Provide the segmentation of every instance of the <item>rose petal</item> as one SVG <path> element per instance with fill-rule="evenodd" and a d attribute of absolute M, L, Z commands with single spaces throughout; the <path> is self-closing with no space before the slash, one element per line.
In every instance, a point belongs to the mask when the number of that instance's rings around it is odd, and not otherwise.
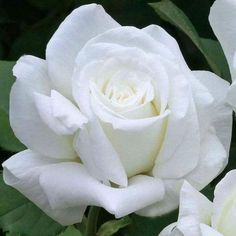
<path fill-rule="evenodd" d="M 92 60 L 99 58 L 103 58 L 109 56 L 109 52 L 115 52 L 119 49 L 126 48 L 132 49 L 136 51 L 142 51 L 147 54 L 149 53 L 158 55 L 167 59 L 173 59 L 174 57 L 172 53 L 168 47 L 161 43 L 155 40 L 149 35 L 143 31 L 134 27 L 128 26 L 124 26 L 109 30 L 106 32 L 91 39 L 80 52 L 78 55 L 77 61 L 82 67 Z M 122 53 L 123 57 L 125 55 Z"/>
<path fill-rule="evenodd" d="M 232 79 L 233 80 L 234 80 L 236 75 L 236 71 L 234 65 L 234 57 L 236 50 L 236 43 L 235 45 L 236 37 L 235 17 L 236 7 L 236 2 L 231 0 L 219 0 L 215 1 L 210 11 L 209 19 L 211 26 L 221 45 L 223 49 L 227 59 L 230 68 Z"/>
<path fill-rule="evenodd" d="M 213 119 L 215 111 L 214 105 L 215 107 L 215 100 L 208 89 L 198 80 L 198 76 L 190 77 L 190 81 L 192 89 L 194 102 L 196 106 L 197 114 L 199 123 L 200 133 L 200 138 L 205 137 L 205 136 L 209 131 L 209 130 L 212 126 Z"/>
<path fill-rule="evenodd" d="M 129 180 L 129 185 L 124 188 L 114 188 L 105 185 L 89 175 L 84 166 L 78 163 L 61 163 L 44 171 L 40 178 L 40 183 L 45 192 L 48 197 L 50 204 L 53 209 L 61 209 L 69 207 L 78 207 L 78 205 L 91 205 L 102 206 L 109 212 L 119 218 L 131 213 L 139 209 L 162 199 L 164 194 L 163 182 L 158 179 L 152 177 L 140 175 L 134 177 Z"/>
<path fill-rule="evenodd" d="M 177 224 L 178 223 L 173 223 L 169 225 L 160 232 L 159 236 L 189 236 L 191 232 L 191 236 L 192 236 L 192 229 L 190 229 L 188 224 L 191 222 L 184 222 L 185 224 L 185 228 L 184 232 L 181 232 L 177 229 L 179 228 L 175 228 Z M 197 232 L 197 236 L 223 236 L 223 235 L 216 231 L 212 228 L 209 226 L 204 224 L 200 224 L 200 232 L 198 227 Z"/>
<path fill-rule="evenodd" d="M 122 186 L 127 186 L 127 176 L 118 155 L 114 149 L 110 142 L 104 133 L 100 124 L 95 117 L 89 121 L 89 123 L 81 129 L 78 135 L 75 139 L 75 148 L 84 164 L 87 168 L 90 174 L 101 180 L 105 182 L 110 181 Z"/>
<path fill-rule="evenodd" d="M 184 70 L 188 70 L 189 72 L 189 69 L 180 50 L 179 46 L 176 40 L 162 28 L 160 26 L 156 25 L 150 25 L 146 27 L 141 30 L 143 31 L 149 35 L 158 42 L 166 46 L 175 56 L 179 66 Z"/>
<path fill-rule="evenodd" d="M 20 58 L 13 70 L 13 72 L 17 79 L 12 88 L 10 96 L 10 123 L 17 138 L 30 149 L 43 155 L 44 155 L 56 158 L 73 158 L 77 156 L 73 149 L 72 137 L 60 136 L 51 131 L 48 127 L 41 119 L 34 103 L 34 94 L 37 92 L 45 95 L 49 95 L 51 90 L 51 85 L 47 73 L 47 66 L 45 61 L 32 56 L 25 56 Z"/>
<path fill-rule="evenodd" d="M 164 185 L 165 189 L 165 194 L 163 200 L 151 205 L 136 212 L 138 215 L 150 217 L 161 216 L 170 212 L 176 209 L 178 209 L 177 208 L 179 204 L 179 194 L 181 187 L 183 183 L 183 180 L 179 179 L 181 180 L 163 180 Z"/>
<path fill-rule="evenodd" d="M 201 236 L 201 234 L 200 223 L 194 217 L 190 216 L 185 216 L 187 217 L 180 218 L 178 221 L 176 228 L 174 229 L 172 234 L 178 236 L 189 236 L 187 235 L 191 234 L 191 236 Z"/>
<path fill-rule="evenodd" d="M 75 59 L 79 51 L 89 40 L 97 35 L 102 33 L 110 29 L 121 26 L 117 22 L 110 17 L 104 10 L 102 6 L 95 4 L 91 4 L 82 6 L 76 9 L 64 20 L 55 33 L 52 37 L 47 46 L 46 55 L 46 59 L 48 64 L 49 74 L 51 79 L 59 92 L 66 96 L 70 98 L 72 97 L 71 92 L 72 89 L 71 84 L 71 80 L 74 67 Z"/>
<path fill-rule="evenodd" d="M 236 110 L 236 81 L 234 81 L 230 87 L 227 95 L 227 101 L 233 108 L 235 112 Z"/>
<path fill-rule="evenodd" d="M 221 78 L 215 74 L 207 71 L 193 71 L 195 78 L 203 85 L 204 85 L 211 94 L 214 99 L 214 104 L 212 105 L 212 109 L 213 109 L 211 113 L 213 115 L 211 116 L 213 127 L 215 128 L 216 134 L 219 138 L 225 148 L 225 149 L 227 153 L 228 154 L 230 146 L 232 131 L 232 110 L 226 103 L 226 98 L 229 88 L 229 83 Z"/>
<path fill-rule="evenodd" d="M 202 139 L 201 144 L 200 160 L 196 168 L 184 178 L 193 185 L 196 189 L 200 190 L 202 189 L 213 180 L 216 176 L 220 174 L 221 172 L 225 167 L 228 161 L 228 156 L 224 148 L 219 139 L 216 135 L 213 129 L 208 131 L 207 135 Z"/>
<path fill-rule="evenodd" d="M 200 140 L 200 136 L 199 125 L 197 117 L 197 113 L 190 89 L 189 84 L 184 76 L 178 76 L 171 78 L 171 90 L 169 104 L 169 108 L 171 112 L 169 117 L 166 134 L 163 144 L 155 164 L 153 171 L 153 175 L 158 177 L 171 179 L 176 178 L 180 178 L 192 171 L 196 167 L 199 160 Z"/>
<path fill-rule="evenodd" d="M 235 206 L 236 207 L 235 203 L 236 199 L 236 186 L 235 182 L 236 176 L 236 170 L 231 170 L 233 171 L 228 172 L 224 178 L 218 183 L 215 189 L 214 196 L 213 207 L 212 226 L 224 235 L 227 236 L 235 235 L 236 233 L 235 222 L 236 216 L 235 212 L 236 212 Z"/>
<path fill-rule="evenodd" d="M 226 236 L 216 231 L 212 228 L 209 226 L 204 224 L 200 224 L 200 225 L 202 236 Z"/>
<path fill-rule="evenodd" d="M 211 222 L 212 207 L 212 203 L 203 195 L 192 187 L 189 183 L 185 181 L 181 189 L 180 196 L 179 217 L 179 219 L 186 217 L 193 217 L 200 223 L 210 224 Z"/>
<path fill-rule="evenodd" d="M 173 229 L 176 227 L 177 223 L 176 221 L 175 223 L 173 223 L 167 226 L 160 232 L 159 236 L 177 236 L 179 235 L 175 235 L 173 232 Z"/>
<path fill-rule="evenodd" d="M 72 135 L 87 122 L 87 120 L 75 105 L 56 91 L 52 89 L 51 93 L 51 97 L 46 96 L 35 92 L 35 100 L 38 111 L 41 118 L 56 134 L 61 135 Z"/>
<path fill-rule="evenodd" d="M 9 185 L 15 188 L 36 204 L 40 208 L 48 215 L 52 218 L 58 222 L 63 225 L 70 225 L 76 222 L 81 222 L 86 206 L 78 206 L 70 208 L 60 209 L 52 209 L 49 203 L 47 195 L 44 192 L 39 182 L 40 177 L 47 167 L 48 168 L 50 165 L 50 168 L 60 163 L 59 160 L 47 158 L 33 152 L 29 150 L 26 150 L 15 155 L 3 163 L 3 171 L 4 181 Z M 50 182 L 50 179 L 46 180 Z"/>
<path fill-rule="evenodd" d="M 162 116 L 158 116 L 152 119 L 147 120 L 147 119 L 130 120 L 126 122 L 126 120 L 118 119 L 113 118 L 113 122 L 114 120 L 116 124 L 115 128 L 111 123 L 101 122 L 102 126 L 105 133 L 114 148 L 119 155 L 119 156 L 128 176 L 128 177 L 133 176 L 137 174 L 144 173 L 151 171 L 154 165 L 156 159 L 158 155 L 165 133 L 167 122 L 169 112 L 165 112 Z M 122 123 L 126 126 L 122 127 Z M 128 127 L 127 129 L 124 128 Z"/>
<path fill-rule="evenodd" d="M 73 76 L 73 94 L 82 111 L 88 114 L 88 99 L 84 99 L 85 95 L 90 96 L 87 90 L 91 86 L 89 81 L 93 80 L 93 84 L 101 86 L 104 82 L 104 78 L 108 78 L 118 71 L 126 70 L 141 74 L 141 77 L 152 79 L 151 82 L 155 91 L 155 96 L 154 100 L 158 113 L 162 114 L 167 107 L 169 94 L 169 83 L 168 76 L 160 56 L 155 55 L 152 53 L 147 53 L 144 51 L 130 45 L 121 45 L 108 42 L 100 42 L 100 35 L 89 42 L 80 52 L 76 60 L 77 68 Z M 146 35 L 144 35 L 144 39 L 141 41 L 143 45 L 153 43 L 153 41 Z M 112 105 L 104 99 L 99 99 L 112 109 Z M 137 37 L 142 37 L 132 27 L 130 32 L 134 31 L 137 35 Z M 114 32 L 107 32 L 107 37 L 112 37 Z M 155 45 L 157 46 L 161 48 L 163 47 L 163 45 Z M 81 93 L 86 87 L 87 89 Z M 98 91 L 95 95 L 99 95 Z"/>

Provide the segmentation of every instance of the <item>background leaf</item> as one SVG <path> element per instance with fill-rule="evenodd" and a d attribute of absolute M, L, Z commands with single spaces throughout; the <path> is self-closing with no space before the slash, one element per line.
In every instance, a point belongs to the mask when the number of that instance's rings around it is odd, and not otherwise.
<path fill-rule="evenodd" d="M 224 72 L 222 71 L 227 69 L 227 67 L 223 69 L 222 68 L 221 64 L 217 63 L 218 61 L 219 60 L 216 61 L 215 57 L 212 53 L 211 48 L 212 50 L 212 43 L 209 42 L 211 41 L 201 40 L 201 39 L 196 30 L 189 19 L 181 9 L 177 7 L 174 3 L 169 0 L 163 0 L 160 2 L 154 3 L 150 3 L 150 4 L 160 17 L 171 24 L 172 24 L 185 33 L 192 41 L 201 52 L 214 72 L 220 76 L 224 77 Z M 221 59 L 221 60 L 225 60 L 224 56 L 225 55 L 221 53 L 222 58 Z M 219 49 L 215 44 L 213 47 L 219 51 Z M 223 66 L 227 65 L 226 61 Z"/>
<path fill-rule="evenodd" d="M 54 221 L 46 215 L 37 207 L 31 202 L 21 194 L 13 188 L 6 185 L 3 180 L 2 173 L 0 176 L 0 226 L 4 231 L 8 231 L 11 233 L 18 233 L 22 236 L 50 236 L 55 235 L 62 231 L 64 227 Z"/>
<path fill-rule="evenodd" d="M 15 80 L 13 75 L 12 73 L 12 69 L 15 63 L 16 62 L 6 61 L 0 61 L 0 92 L 1 90 L 0 97 L 0 134 L 1 132 L 0 139 L 0 145 L 3 149 L 8 150 L 12 152 L 16 152 L 25 149 L 24 145 L 19 142 L 15 136 L 10 126 L 8 113 L 9 107 L 9 96 L 11 87 Z"/>
<path fill-rule="evenodd" d="M 21 151 L 25 149 L 25 146 L 19 142 L 17 138 L 15 136 L 10 126 L 8 114 L 4 111 L 0 109 L 0 134 L 1 132 L 0 139 L 0 146 L 4 149 L 12 152 L 16 152 Z"/>
<path fill-rule="evenodd" d="M 8 113 L 9 107 L 9 96 L 11 87 L 15 80 L 14 75 L 13 77 L 12 69 L 15 64 L 15 62 L 9 61 L 0 61 L 0 92 L 1 90 L 0 97 L 0 109 L 4 110 L 7 114 Z"/>
<path fill-rule="evenodd" d="M 127 216 L 117 220 L 112 220 L 108 221 L 103 224 L 102 224 L 97 233 L 97 236 L 109 236 L 113 235 L 121 229 L 131 224 L 132 221 L 131 220 L 129 216 Z"/>
<path fill-rule="evenodd" d="M 222 49 L 219 42 L 215 40 L 203 38 L 200 38 L 202 45 L 207 54 L 212 58 L 214 58 L 214 61 L 217 67 L 220 69 L 222 78 L 226 79 L 227 81 L 231 81 L 231 77 L 228 65 Z"/>
<path fill-rule="evenodd" d="M 67 227 L 65 231 L 59 234 L 58 236 L 82 236 L 81 232 L 73 226 L 68 226 L 70 227 Z"/>
<path fill-rule="evenodd" d="M 6 232 L 6 236 L 20 236 L 20 234 L 19 233 L 11 232 L 13 233 L 8 232 L 7 234 Z"/>
<path fill-rule="evenodd" d="M 171 223 L 175 222 L 177 219 L 178 213 L 179 212 L 175 211 L 171 213 L 163 216 L 154 218 L 142 217 L 135 214 L 131 215 L 132 224 L 131 224 L 127 227 L 124 230 L 124 235 L 129 236 L 157 236 L 165 227 Z"/>

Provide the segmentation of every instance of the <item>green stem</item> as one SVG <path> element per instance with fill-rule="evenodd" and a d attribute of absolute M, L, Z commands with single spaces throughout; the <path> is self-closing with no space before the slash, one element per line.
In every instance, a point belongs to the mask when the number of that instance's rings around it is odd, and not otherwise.
<path fill-rule="evenodd" d="M 85 236 L 96 236 L 97 228 L 97 222 L 100 210 L 100 207 L 91 206 L 89 210 L 87 221 L 86 230 L 85 232 Z"/>

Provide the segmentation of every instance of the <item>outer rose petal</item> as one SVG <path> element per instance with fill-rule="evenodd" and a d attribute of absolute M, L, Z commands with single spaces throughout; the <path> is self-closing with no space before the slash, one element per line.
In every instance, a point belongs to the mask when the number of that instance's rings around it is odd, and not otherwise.
<path fill-rule="evenodd" d="M 10 96 L 10 122 L 14 132 L 18 139 L 30 149 L 43 155 L 55 158 L 73 158 L 77 156 L 73 149 L 73 144 L 72 137 L 68 136 L 63 136 L 55 134 L 41 119 L 34 103 L 34 93 L 37 92 L 45 95 L 49 95 L 51 90 L 51 85 L 47 73 L 47 66 L 44 60 L 31 56 L 22 56 L 13 69 L 13 72 L 17 79 L 12 88 Z"/>
<path fill-rule="evenodd" d="M 26 150 L 15 155 L 3 163 L 3 171 L 4 181 L 9 185 L 15 188 L 36 204 L 40 208 L 47 214 L 52 218 L 58 222 L 63 225 L 70 225 L 76 222 L 81 222 L 86 206 L 77 206 L 72 208 L 58 209 L 53 209 L 50 205 L 47 196 L 40 185 L 40 177 L 43 173 L 48 167 L 53 168 L 53 166 L 59 164 L 59 160 L 47 158 L 33 152 L 29 150 Z"/>
<path fill-rule="evenodd" d="M 226 81 L 222 79 L 214 73 L 206 71 L 193 71 L 195 78 L 203 85 L 204 85 L 211 94 L 214 99 L 214 102 L 212 106 L 211 116 L 212 124 L 216 132 L 216 134 L 225 148 L 227 155 L 229 151 L 232 133 L 232 110 L 226 103 L 226 99 L 230 84 Z"/>
<path fill-rule="evenodd" d="M 160 236 L 192 236 L 192 232 L 190 228 L 189 228 L 187 224 L 186 225 L 186 232 L 185 234 L 180 232 L 179 230 L 174 230 L 174 226 L 175 227 L 177 223 L 173 223 L 165 228 L 164 229 L 159 235 Z M 200 232 L 199 230 L 197 236 L 223 236 L 223 235 L 216 231 L 212 228 L 209 226 L 204 224 L 200 224 Z"/>
<path fill-rule="evenodd" d="M 179 219 L 186 217 L 193 217 L 200 223 L 210 224 L 211 222 L 212 207 L 212 203 L 203 195 L 192 187 L 188 182 L 184 182 L 184 183 L 181 189 L 180 196 L 179 217 Z"/>
<path fill-rule="evenodd" d="M 236 50 L 236 30 L 235 19 L 236 5 L 236 1 L 232 0 L 216 0 L 211 8 L 209 19 L 212 28 L 215 34 L 220 42 L 225 54 L 230 68 L 232 79 L 233 81 L 236 77 L 236 71 L 234 65 L 234 57 Z"/>
<path fill-rule="evenodd" d="M 70 98 L 72 97 L 71 90 L 72 92 L 71 81 L 72 75 L 74 67 L 75 59 L 79 51 L 89 40 L 97 35 L 102 33 L 110 29 L 121 26 L 108 15 L 100 5 L 95 4 L 91 4 L 82 6 L 72 12 L 63 22 L 53 36 L 49 42 L 47 46 L 46 55 L 46 59 L 48 63 L 48 68 L 50 76 L 54 84 L 59 91 L 64 95 Z"/>
<path fill-rule="evenodd" d="M 159 236 L 176 236 L 174 235 L 173 234 L 173 229 L 176 227 L 177 223 L 176 221 L 175 223 L 173 223 L 167 226 L 160 232 Z"/>
<path fill-rule="evenodd" d="M 165 188 L 165 194 L 164 199 L 154 204 L 142 209 L 135 213 L 139 214 L 138 215 L 150 217 L 160 216 L 170 212 L 176 209 L 178 209 L 177 208 L 179 204 L 179 194 L 181 187 L 183 183 L 183 180 L 179 179 L 181 180 L 165 180 L 163 181 Z"/>
<path fill-rule="evenodd" d="M 141 30 L 145 32 L 148 34 L 158 42 L 159 42 L 164 45 L 175 55 L 176 59 L 176 60 L 181 68 L 181 69 L 189 71 L 189 69 L 180 50 L 179 46 L 176 40 L 162 28 L 160 26 L 156 25 L 150 25 L 146 27 Z"/>
<path fill-rule="evenodd" d="M 35 93 L 35 101 L 39 114 L 41 118 L 53 131 L 59 135 L 72 135 L 87 122 L 86 118 L 74 104 L 59 93 L 55 90 L 51 90 L 51 96 L 46 96 L 41 94 Z"/>
<path fill-rule="evenodd" d="M 83 165 L 75 162 L 60 162 L 54 159 L 45 158 L 29 150 L 18 153 L 3 163 L 4 173 L 4 179 L 6 183 L 17 189 L 37 205 L 51 217 L 63 225 L 68 225 L 80 222 L 82 218 L 87 205 L 95 205 L 104 207 L 108 211 L 117 217 L 121 217 L 139 209 L 162 199 L 164 194 L 164 190 L 162 182 L 155 178 L 147 176 L 135 176 L 129 180 L 129 186 L 125 188 L 115 188 L 104 185 L 94 178 L 89 175 Z M 136 201 L 138 196 L 139 201 Z"/>
<path fill-rule="evenodd" d="M 162 146 L 159 154 L 156 161 L 153 171 L 153 175 L 156 176 L 167 179 L 181 178 L 190 172 L 196 167 L 199 160 L 200 141 L 200 137 L 199 124 L 197 117 L 197 113 L 190 89 L 189 84 L 187 80 L 184 76 L 177 76 L 172 78 L 171 79 L 171 90 L 169 104 L 169 108 L 171 112 L 169 116 L 167 127 L 166 135 Z M 191 156 L 191 162 L 189 157 Z M 181 124 L 185 124 L 184 126 Z"/>
<path fill-rule="evenodd" d="M 209 226 L 204 224 L 200 224 L 200 225 L 202 236 L 224 236 L 224 235 L 218 232 L 214 229 Z"/>
<path fill-rule="evenodd" d="M 202 189 L 209 183 L 223 170 L 226 165 L 228 161 L 228 156 L 223 146 L 216 135 L 213 129 L 209 130 L 207 135 L 202 139 L 201 145 L 200 160 L 196 168 L 184 178 L 191 183 L 196 189 L 200 190 Z"/>
<path fill-rule="evenodd" d="M 118 218 L 126 215 L 146 206 L 162 199 L 164 195 L 164 190 L 162 181 L 153 177 L 139 175 L 129 179 L 129 185 L 124 188 L 114 188 L 103 184 L 88 173 L 82 164 L 70 162 L 72 163 L 63 163 L 49 167 L 43 173 L 40 178 L 40 184 L 47 196 L 51 207 L 54 209 L 62 209 L 70 207 L 76 207 L 86 205 L 91 205 L 102 206 L 109 212 Z"/>
<path fill-rule="evenodd" d="M 233 171 L 228 172 L 224 178 L 218 183 L 215 189 L 214 195 L 215 195 L 213 203 L 213 207 L 212 226 L 224 235 L 227 236 L 236 235 L 236 230 L 235 226 L 236 214 L 235 215 L 236 209 L 235 211 L 236 205 L 236 182 L 235 184 L 236 176 L 236 170 L 231 170 Z"/>
<path fill-rule="evenodd" d="M 84 164 L 87 168 L 91 175 L 105 182 L 110 181 L 119 185 L 123 186 L 127 186 L 127 176 L 117 153 L 106 136 L 99 122 L 95 117 L 89 121 L 89 123 L 81 129 L 79 133 L 75 139 L 75 148 Z"/>
<path fill-rule="evenodd" d="M 197 219 L 191 216 L 187 216 L 179 219 L 176 227 L 171 235 L 176 236 L 189 236 L 191 233 L 191 236 L 201 236 L 201 233 L 200 224 L 197 220 Z"/>
<path fill-rule="evenodd" d="M 236 81 L 234 81 L 230 87 L 227 95 L 227 101 L 233 108 L 236 113 Z"/>
<path fill-rule="evenodd" d="M 167 227 L 161 232 L 160 236 L 178 236 L 180 235 L 185 236 L 189 236 L 191 233 L 191 236 L 206 236 L 206 234 L 202 234 L 201 226 L 200 223 L 210 224 L 211 219 L 212 207 L 212 203 L 203 195 L 199 192 L 194 189 L 191 185 L 186 182 L 185 181 L 181 189 L 180 198 L 180 204 L 178 222 Z"/>

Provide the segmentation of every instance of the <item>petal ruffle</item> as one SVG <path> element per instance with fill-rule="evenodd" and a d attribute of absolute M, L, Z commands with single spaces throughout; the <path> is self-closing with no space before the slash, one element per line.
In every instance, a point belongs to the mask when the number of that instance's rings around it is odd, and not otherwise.
<path fill-rule="evenodd" d="M 187 80 L 184 76 L 177 76 L 172 78 L 171 79 L 171 93 L 170 97 L 169 104 L 170 113 L 167 126 L 166 135 L 164 141 L 157 159 L 153 171 L 153 175 L 162 178 L 171 179 L 180 178 L 184 176 L 190 172 L 196 167 L 199 160 L 200 141 L 200 137 L 199 124 L 197 117 L 197 113 L 194 102 L 192 96 L 189 84 Z"/>
<path fill-rule="evenodd" d="M 12 88 L 10 96 L 10 120 L 11 126 L 17 138 L 30 149 L 43 155 L 55 158 L 73 158 L 77 156 L 73 148 L 73 142 L 72 137 L 58 135 L 51 130 L 41 119 L 34 102 L 34 94 L 37 93 L 49 95 L 51 91 L 51 85 L 47 73 L 47 65 L 44 60 L 31 56 L 22 56 L 13 69 L 13 73 L 17 78 Z"/>
<path fill-rule="evenodd" d="M 228 161 L 228 156 L 224 148 L 219 139 L 216 135 L 214 130 L 212 129 L 213 130 L 209 130 L 207 135 L 202 139 L 201 144 L 201 148 L 200 157 L 201 157 L 197 166 L 194 170 L 185 177 L 186 180 L 193 185 L 196 189 L 200 190 L 202 189 L 208 184 L 217 176 L 219 175 L 226 165 Z"/>
<path fill-rule="evenodd" d="M 80 222 L 83 216 L 87 206 L 78 206 L 70 208 L 60 209 L 53 209 L 49 203 L 48 198 L 40 184 L 40 177 L 48 167 L 53 168 L 53 166 L 59 164 L 59 160 L 44 157 L 29 150 L 27 150 L 17 154 L 13 156 L 2 164 L 3 168 L 3 173 L 4 181 L 9 185 L 15 188 L 23 194 L 45 212 L 45 213 L 58 222 L 63 225 L 70 225 L 76 222 Z M 50 179 L 47 180 L 50 181 Z"/>
<path fill-rule="evenodd" d="M 106 136 L 99 122 L 96 118 L 92 118 L 87 125 L 82 128 L 75 139 L 75 148 L 84 164 L 87 168 L 91 175 L 106 183 L 110 181 L 119 185 L 123 186 L 127 186 L 127 176 L 125 172 L 124 168 L 119 157 L 117 153 Z"/>
<path fill-rule="evenodd" d="M 140 175 L 134 177 L 129 180 L 129 185 L 124 188 L 115 188 L 105 185 L 90 175 L 86 170 L 82 164 L 74 162 L 61 162 L 57 160 L 44 157 L 34 153 L 30 150 L 26 150 L 15 155 L 3 163 L 4 173 L 4 179 L 7 184 L 12 186 L 18 190 L 33 202 L 52 218 L 63 225 L 67 225 L 77 223 L 81 221 L 87 205 L 94 205 L 103 207 L 109 212 L 113 214 L 117 217 L 121 217 L 161 200 L 164 194 L 164 189 L 162 181 L 152 177 Z M 139 201 L 136 201 L 138 196 Z"/>
<path fill-rule="evenodd" d="M 150 217 L 160 216 L 168 213 L 176 209 L 178 209 L 177 208 L 179 204 L 179 194 L 181 187 L 183 183 L 183 180 L 179 179 L 181 180 L 165 180 L 163 181 L 165 189 L 165 194 L 163 200 L 162 200 L 151 205 L 136 212 L 138 215 Z"/>
<path fill-rule="evenodd" d="M 153 177 L 139 175 L 129 179 L 129 183 L 127 187 L 121 188 L 114 188 L 103 184 L 89 174 L 81 163 L 61 163 L 45 170 L 40 179 L 40 183 L 49 200 L 50 204 L 53 209 L 61 209 L 69 207 L 77 207 L 81 205 L 94 205 L 103 207 L 109 212 L 118 218 L 124 216 L 160 200 L 164 197 L 164 190 L 162 181 Z"/>
<path fill-rule="evenodd" d="M 75 58 L 80 50 L 89 40 L 97 35 L 102 33 L 110 29 L 115 28 L 120 26 L 117 22 L 110 17 L 105 11 L 102 6 L 95 4 L 91 4 L 82 6 L 75 10 L 66 18 L 52 37 L 47 46 L 46 54 L 46 58 L 48 65 L 49 74 L 52 81 L 57 90 L 65 96 L 71 99 L 72 95 L 71 93 L 72 89 L 71 84 L 71 80 L 75 62 Z"/>
<path fill-rule="evenodd" d="M 212 208 L 212 203 L 203 195 L 192 187 L 189 183 L 185 181 L 181 189 L 180 196 L 179 217 L 179 219 L 190 216 L 193 217 L 200 223 L 210 224 L 211 222 Z"/>
<path fill-rule="evenodd" d="M 211 116 L 210 118 L 213 126 L 218 137 L 223 145 L 225 149 L 227 154 L 228 154 L 230 146 L 232 131 L 232 110 L 226 103 L 226 99 L 230 84 L 226 81 L 222 79 L 214 73 L 206 71 L 193 71 L 195 77 L 210 93 L 214 99 L 213 103 L 211 106 Z"/>
<path fill-rule="evenodd" d="M 166 46 L 175 56 L 177 61 L 178 61 L 178 65 L 180 65 L 181 69 L 189 71 L 189 69 L 182 54 L 178 44 L 176 40 L 168 33 L 162 28 L 160 26 L 156 25 L 150 25 L 146 27 L 141 30 L 143 31 L 149 35 L 158 42 Z"/>
<path fill-rule="evenodd" d="M 51 96 L 46 96 L 35 92 L 35 103 L 41 118 L 48 127 L 53 130 L 56 134 L 61 135 L 72 135 L 86 123 L 87 123 L 87 119 L 74 104 L 55 90 L 51 90 Z"/>

